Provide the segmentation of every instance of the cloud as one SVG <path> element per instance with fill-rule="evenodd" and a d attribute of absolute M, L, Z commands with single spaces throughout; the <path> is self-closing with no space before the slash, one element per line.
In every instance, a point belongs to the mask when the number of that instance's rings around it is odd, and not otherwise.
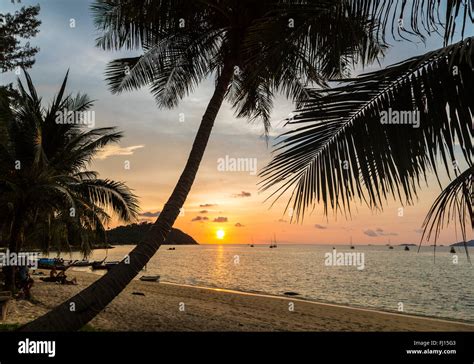
<path fill-rule="evenodd" d="M 203 210 L 199 211 L 199 213 L 204 214 L 208 213 L 208 210 Z"/>
<path fill-rule="evenodd" d="M 214 218 L 213 222 L 227 222 L 228 220 L 228 218 L 226 217 L 216 217 L 218 218 Z"/>
<path fill-rule="evenodd" d="M 371 237 L 376 237 L 378 236 L 376 232 L 372 230 L 368 229 L 369 230 L 364 231 L 364 234 Z"/>
<path fill-rule="evenodd" d="M 244 227 L 244 225 L 238 222 L 233 226 L 238 227 Z"/>
<path fill-rule="evenodd" d="M 242 192 L 238 194 L 234 194 L 233 197 L 250 197 L 251 195 L 251 193 L 250 192 L 240 191 Z"/>
<path fill-rule="evenodd" d="M 380 228 L 375 229 L 375 231 L 371 229 L 366 229 L 368 230 L 363 231 L 364 234 L 371 237 L 384 236 L 397 236 L 398 234 L 396 233 L 386 232 L 382 229 Z"/>
<path fill-rule="evenodd" d="M 208 217 L 202 216 L 197 216 L 191 220 L 192 222 L 197 221 L 205 221 L 209 220 Z"/>
<path fill-rule="evenodd" d="M 314 227 L 318 229 L 327 229 L 327 227 L 319 224 L 315 224 Z"/>
<path fill-rule="evenodd" d="M 198 206 L 203 207 L 214 207 L 218 205 L 216 204 L 211 204 L 207 203 L 205 204 L 201 204 Z"/>
<path fill-rule="evenodd" d="M 379 228 L 376 230 L 380 237 L 381 236 L 395 236 L 399 235 L 397 233 L 387 232 L 386 232 L 382 229 Z"/>
<path fill-rule="evenodd" d="M 140 216 L 145 217 L 158 217 L 160 213 L 160 211 L 153 212 L 147 211 L 149 212 L 144 212 L 140 214 Z"/>
<path fill-rule="evenodd" d="M 133 155 L 135 150 L 140 149 L 145 147 L 145 145 L 138 145 L 126 147 L 121 147 L 118 145 L 108 145 L 102 149 L 96 154 L 96 158 L 100 160 L 103 160 L 113 156 L 122 156 Z"/>

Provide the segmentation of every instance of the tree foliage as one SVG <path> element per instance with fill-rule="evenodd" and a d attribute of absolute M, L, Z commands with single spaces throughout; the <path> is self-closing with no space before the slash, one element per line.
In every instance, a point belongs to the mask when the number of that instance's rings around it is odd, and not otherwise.
<path fill-rule="evenodd" d="M 275 156 L 261 174 L 263 178 L 261 188 L 265 190 L 276 187 L 271 196 L 277 197 L 290 190 L 296 220 L 303 218 L 306 209 L 322 201 L 325 214 L 330 209 L 350 212 L 351 203 L 355 200 L 366 202 L 370 208 L 381 208 L 383 201 L 391 195 L 404 204 L 413 203 L 421 180 L 426 179 L 427 171 L 432 170 L 438 176 L 437 162 L 440 158 L 449 176 L 461 161 L 457 161 L 454 154 L 455 144 L 459 143 L 463 158 L 468 165 L 472 165 L 473 149 L 472 143 L 473 133 L 471 126 L 474 113 L 474 38 L 468 38 L 459 43 L 404 61 L 381 70 L 343 81 L 340 85 L 326 90 L 308 89 L 308 98 L 287 125 L 295 127 L 282 135 L 276 145 Z M 386 125 L 381 122 L 381 114 L 390 111 L 416 113 L 421 117 L 419 127 L 415 128 L 411 125 Z"/>
<path fill-rule="evenodd" d="M 13 14 L 8 13 L 4 14 L 0 14 L 0 68 L 3 73 L 14 69 L 18 67 L 29 68 L 35 63 L 34 57 L 39 50 L 39 47 L 31 47 L 28 41 L 24 44 L 21 44 L 21 39 L 29 39 L 37 35 L 41 22 L 37 19 L 40 9 L 40 5 L 34 6 L 23 7 L 18 11 Z"/>
<path fill-rule="evenodd" d="M 96 153 L 108 144 L 116 142 L 123 136 L 113 128 L 85 129 L 79 122 L 69 123 L 57 123 L 57 117 L 63 113 L 87 112 L 91 107 L 93 102 L 85 94 L 65 95 L 67 74 L 58 93 L 48 108 L 43 107 L 29 74 L 25 71 L 26 81 L 26 88 L 20 80 L 18 84 L 19 98 L 3 94 L 0 100 L 0 225 L 1 240 L 17 252 L 23 246 L 39 248 L 47 252 L 51 249 L 64 250 L 71 245 L 80 246 L 84 253 L 88 253 L 93 243 L 103 243 L 105 238 L 104 224 L 111 219 L 110 213 L 116 214 L 121 221 L 128 222 L 136 218 L 138 210 L 137 199 L 124 183 L 99 178 L 97 173 L 87 168 Z"/>

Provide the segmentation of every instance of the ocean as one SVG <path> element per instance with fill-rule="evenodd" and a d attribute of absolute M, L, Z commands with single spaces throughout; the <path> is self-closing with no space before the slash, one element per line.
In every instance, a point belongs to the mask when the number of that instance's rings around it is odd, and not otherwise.
<path fill-rule="evenodd" d="M 418 254 L 417 247 L 410 247 L 410 251 L 404 251 L 403 247 L 396 246 L 390 251 L 387 246 L 357 246 L 352 250 L 347 246 L 334 246 L 316 245 L 281 245 L 271 250 L 268 245 L 256 245 L 252 247 L 245 245 L 221 245 L 175 246 L 176 250 L 168 250 L 169 246 L 162 246 L 148 264 L 142 274 L 162 276 L 160 281 L 197 286 L 220 288 L 257 293 L 283 295 L 287 292 L 297 293 L 297 298 L 375 309 L 474 322 L 474 266 L 468 262 L 463 248 L 458 247 L 456 256 L 450 253 L 448 247 L 438 247 L 434 261 L 433 247 L 424 246 Z M 108 250 L 107 261 L 120 260 L 132 249 L 133 245 L 124 245 Z M 339 253 L 360 253 L 357 259 L 335 259 Z M 106 250 L 95 250 L 90 259 L 101 260 L 106 256 Z M 77 253 L 73 253 L 72 258 L 78 258 Z M 474 259 L 473 249 L 469 252 Z M 90 268 L 72 268 L 82 270 Z M 63 255 L 65 259 L 71 256 Z"/>

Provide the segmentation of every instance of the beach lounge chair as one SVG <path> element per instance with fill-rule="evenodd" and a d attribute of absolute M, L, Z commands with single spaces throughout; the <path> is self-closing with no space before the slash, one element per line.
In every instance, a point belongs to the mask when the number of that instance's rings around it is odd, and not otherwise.
<path fill-rule="evenodd" d="M 7 311 L 9 302 L 11 300 L 12 296 L 10 291 L 1 291 L 0 294 L 0 302 L 1 318 L 3 321 L 6 320 Z"/>

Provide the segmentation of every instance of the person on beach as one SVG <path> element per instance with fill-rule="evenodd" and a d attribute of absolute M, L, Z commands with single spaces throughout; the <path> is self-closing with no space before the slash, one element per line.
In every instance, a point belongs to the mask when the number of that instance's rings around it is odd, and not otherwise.
<path fill-rule="evenodd" d="M 48 278 L 40 278 L 42 281 L 47 282 L 59 282 L 60 284 L 67 285 L 78 285 L 77 280 L 75 277 L 71 280 L 67 280 L 67 276 L 64 271 L 59 271 L 61 272 L 57 273 L 57 270 L 53 267 L 50 272 L 50 277 Z"/>
<path fill-rule="evenodd" d="M 19 287 L 25 299 L 30 299 L 31 295 L 30 291 L 32 286 L 33 286 L 34 282 L 29 273 L 29 267 L 27 266 L 22 266 L 18 268 L 19 283 Z"/>
<path fill-rule="evenodd" d="M 61 271 L 56 277 L 61 284 L 68 285 L 77 285 L 77 280 L 75 277 L 72 279 L 68 281 L 64 271 Z"/>

